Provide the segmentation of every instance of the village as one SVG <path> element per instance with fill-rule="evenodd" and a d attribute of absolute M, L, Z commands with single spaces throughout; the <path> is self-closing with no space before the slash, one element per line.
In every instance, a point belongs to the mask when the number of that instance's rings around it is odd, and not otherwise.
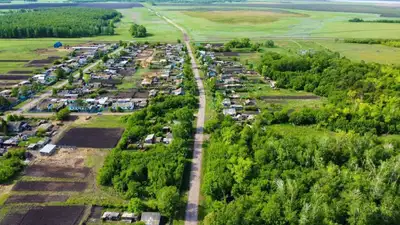
<path fill-rule="evenodd" d="M 33 196 L 43 202 L 68 202 L 75 198 L 75 194 L 66 194 L 62 192 L 89 194 L 96 179 L 94 175 L 84 162 L 98 154 L 105 156 L 105 151 L 116 147 L 124 132 L 124 125 L 113 124 L 110 128 L 95 121 L 118 121 L 122 112 L 127 115 L 148 105 L 152 98 L 171 95 L 175 96 L 184 95 L 183 80 L 183 66 L 185 53 L 184 44 L 141 44 L 132 42 L 122 44 L 71 47 L 74 52 L 64 61 L 56 64 L 41 74 L 34 75 L 25 85 L 30 86 L 40 81 L 51 90 L 51 97 L 43 98 L 25 112 L 10 111 L 3 117 L 0 129 L 0 158 L 8 157 L 6 153 L 24 149 L 25 168 L 21 180 L 14 185 L 12 191 L 18 195 L 9 198 L 5 204 L 24 203 L 33 195 L 26 195 L 21 192 L 37 191 L 41 194 Z M 117 221 L 128 222 L 143 221 L 147 224 L 158 225 L 162 219 L 160 212 L 144 212 L 140 215 L 124 211 L 111 211 L 101 207 L 68 206 L 73 216 L 87 212 L 86 221 L 95 224 L 101 221 Z M 127 147 L 143 151 L 150 149 L 157 144 L 169 145 L 173 140 L 170 124 L 165 124 L 158 133 L 149 133 Z M 63 70 L 65 85 L 54 85 L 58 70 Z M 69 111 L 69 117 L 61 120 L 57 118 L 57 114 L 65 110 Z M 62 187 L 58 182 L 39 180 L 43 178 L 64 179 Z M 87 67 L 93 60 L 93 56 L 99 54 L 96 66 Z M 3 91 L 3 97 L 10 99 L 9 92 Z M 46 213 L 46 210 L 35 210 L 36 214 Z M 23 176 L 31 177 L 32 181 L 24 181 Z M 34 186 L 40 183 L 41 188 L 37 189 Z M 29 96 L 34 99 L 33 91 Z M 55 196 L 53 192 L 61 192 Z"/>

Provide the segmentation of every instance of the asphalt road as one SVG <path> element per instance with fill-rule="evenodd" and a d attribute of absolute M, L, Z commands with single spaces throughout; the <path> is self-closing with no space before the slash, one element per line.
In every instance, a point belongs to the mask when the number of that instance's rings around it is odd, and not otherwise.
<path fill-rule="evenodd" d="M 205 109 L 206 101 L 203 82 L 202 82 L 196 61 L 191 49 L 190 43 L 190 39 L 186 31 L 181 27 L 169 19 L 163 16 L 162 18 L 177 28 L 183 33 L 184 41 L 187 47 L 190 58 L 191 56 L 191 61 L 192 67 L 195 77 L 199 91 L 199 110 L 197 114 L 197 119 L 196 132 L 194 140 L 193 156 L 192 163 L 190 178 L 190 185 L 186 210 L 185 215 L 185 225 L 198 225 L 198 213 L 200 193 L 201 178 L 202 156 L 203 134 L 205 118 Z"/>
<path fill-rule="evenodd" d="M 11 111 L 8 113 L 17 114 L 24 114 L 25 111 L 28 111 L 35 106 L 41 101 L 52 96 L 52 90 L 50 90 L 38 96 L 34 96 L 31 100 L 24 105 L 22 107 L 15 111 Z M 97 61 L 85 68 L 83 72 L 86 72 L 98 65 L 101 61 L 102 60 L 99 60 Z M 69 81 L 65 80 L 53 86 L 55 88 L 60 88 L 65 86 L 68 82 Z M 124 48 L 119 48 L 109 54 L 113 55 L 117 53 L 123 49 Z M 74 75 L 75 78 L 78 78 L 79 74 L 79 72 L 76 72 Z"/>

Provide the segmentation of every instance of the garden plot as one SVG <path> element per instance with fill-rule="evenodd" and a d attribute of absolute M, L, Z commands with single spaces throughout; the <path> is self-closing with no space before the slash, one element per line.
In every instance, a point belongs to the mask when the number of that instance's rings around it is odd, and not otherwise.
<path fill-rule="evenodd" d="M 8 214 L 4 220 L 0 224 L 1 225 L 54 225 L 76 225 L 80 224 L 85 208 L 84 206 L 48 206 L 44 207 L 38 207 L 30 209 L 25 213 L 14 213 Z"/>
<path fill-rule="evenodd" d="M 35 177 L 42 177 L 63 178 L 74 178 L 83 179 L 87 177 L 90 172 L 90 168 L 83 167 L 83 168 L 62 167 L 58 167 L 41 165 L 33 165 L 28 167 L 25 171 L 25 175 Z"/>
<path fill-rule="evenodd" d="M 70 197 L 66 195 L 13 195 L 7 199 L 5 203 L 5 204 L 18 203 L 38 203 L 57 202 L 64 202 Z"/>
<path fill-rule="evenodd" d="M 62 191 L 67 192 L 81 192 L 85 190 L 87 186 L 87 182 L 58 182 L 38 181 L 20 181 L 13 187 L 13 191 L 47 191 L 58 192 Z"/>
<path fill-rule="evenodd" d="M 24 75 L 31 74 L 34 72 L 31 70 L 11 70 L 13 71 L 8 71 L 7 74 L 14 75 Z M 28 61 L 29 63 L 29 60 Z"/>
<path fill-rule="evenodd" d="M 116 146 L 118 142 L 121 137 L 124 130 L 119 128 L 73 128 L 66 133 L 57 144 L 61 146 L 70 146 L 84 148 L 112 148 Z"/>
<path fill-rule="evenodd" d="M 21 62 L 28 62 L 31 60 L 0 60 L 0 63 L 5 63 L 18 62 L 16 63 Z"/>
<path fill-rule="evenodd" d="M 27 64 L 25 65 L 28 67 L 42 67 L 52 63 L 58 59 L 60 59 L 60 57 L 56 56 L 51 56 L 46 59 L 33 60 L 31 61 Z"/>
<path fill-rule="evenodd" d="M 27 80 L 33 76 L 27 75 L 0 75 L 0 80 Z"/>

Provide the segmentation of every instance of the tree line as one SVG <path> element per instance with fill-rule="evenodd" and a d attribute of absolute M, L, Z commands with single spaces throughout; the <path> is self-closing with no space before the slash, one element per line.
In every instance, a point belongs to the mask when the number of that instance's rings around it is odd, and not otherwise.
<path fill-rule="evenodd" d="M 262 56 L 261 62 L 256 69 L 259 73 L 276 81 L 276 87 L 298 90 L 303 90 L 327 98 L 329 103 L 317 108 L 292 109 L 287 111 L 275 112 L 271 111 L 265 112 L 265 123 L 269 124 L 276 123 L 292 123 L 299 125 L 319 124 L 332 130 L 354 131 L 361 134 L 370 133 L 379 135 L 384 134 L 400 134 L 400 113 L 397 109 L 400 104 L 400 86 L 397 81 L 400 77 L 400 69 L 395 66 L 361 62 L 353 62 L 348 59 L 340 57 L 339 53 L 323 52 L 308 53 L 300 56 L 284 56 L 277 53 L 269 52 Z"/>
<path fill-rule="evenodd" d="M 180 206 L 179 197 L 179 191 L 182 181 L 183 172 L 187 161 L 186 157 L 190 149 L 192 142 L 194 129 L 192 124 L 194 120 L 193 114 L 197 107 L 198 101 L 196 97 L 197 91 L 193 73 L 191 69 L 189 57 L 186 57 L 185 64 L 183 72 L 185 77 L 182 88 L 186 91 L 184 96 L 159 95 L 152 99 L 147 107 L 133 113 L 132 115 L 124 117 L 124 120 L 127 125 L 122 137 L 116 148 L 112 150 L 105 160 L 104 165 L 100 171 L 98 177 L 99 184 L 107 186 L 111 186 L 125 198 L 130 200 L 128 209 L 136 213 L 149 209 L 158 210 L 165 216 L 170 217 L 174 215 L 176 209 Z M 172 130 L 173 140 L 169 145 L 161 144 L 155 144 L 145 151 L 138 151 L 138 144 L 149 134 L 155 134 L 155 136 L 160 137 L 164 135 L 163 127 L 170 126 Z"/>
<path fill-rule="evenodd" d="M 380 44 L 393 47 L 400 47 L 400 40 L 398 39 L 345 39 L 344 42 L 347 43 L 367 44 Z"/>
<path fill-rule="evenodd" d="M 102 35 L 114 35 L 114 23 L 118 22 L 122 15 L 115 10 L 108 9 L 86 8 L 74 8 L 62 7 L 64 8 L 44 9 L 28 10 L 5 14 L 0 21 L 0 38 L 31 38 L 52 37 L 69 38 Z"/>
<path fill-rule="evenodd" d="M 354 19 L 350 19 L 349 22 L 353 22 L 360 23 L 364 22 L 369 23 L 400 23 L 400 20 L 393 20 L 387 19 L 371 20 L 366 20 L 359 18 L 352 18 Z"/>
<path fill-rule="evenodd" d="M 238 124 L 229 117 L 220 116 L 218 120 L 218 126 L 210 130 L 211 136 L 205 147 L 206 153 L 202 191 L 205 197 L 205 206 L 207 214 L 204 220 L 204 225 L 223 225 L 230 224 L 253 225 L 284 224 L 400 224 L 399 169 L 398 165 L 400 158 L 399 151 L 400 143 L 393 141 L 383 141 L 376 136 L 370 135 L 360 136 L 353 133 L 340 133 L 333 136 L 317 136 L 282 134 L 272 130 L 257 119 L 251 126 Z"/>

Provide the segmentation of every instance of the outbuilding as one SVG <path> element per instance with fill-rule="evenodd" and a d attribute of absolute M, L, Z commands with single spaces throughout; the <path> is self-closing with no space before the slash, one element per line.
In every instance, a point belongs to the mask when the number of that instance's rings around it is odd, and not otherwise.
<path fill-rule="evenodd" d="M 39 151 L 42 156 L 51 156 L 56 150 L 56 145 L 52 144 L 48 144 L 45 146 Z"/>
<path fill-rule="evenodd" d="M 159 225 L 160 223 L 161 218 L 161 214 L 156 212 L 143 212 L 141 215 L 141 221 L 145 223 L 147 225 Z"/>
<path fill-rule="evenodd" d="M 109 220 L 114 221 L 118 221 L 120 218 L 120 213 L 116 212 L 105 212 L 102 217 L 101 217 L 103 221 Z"/>

